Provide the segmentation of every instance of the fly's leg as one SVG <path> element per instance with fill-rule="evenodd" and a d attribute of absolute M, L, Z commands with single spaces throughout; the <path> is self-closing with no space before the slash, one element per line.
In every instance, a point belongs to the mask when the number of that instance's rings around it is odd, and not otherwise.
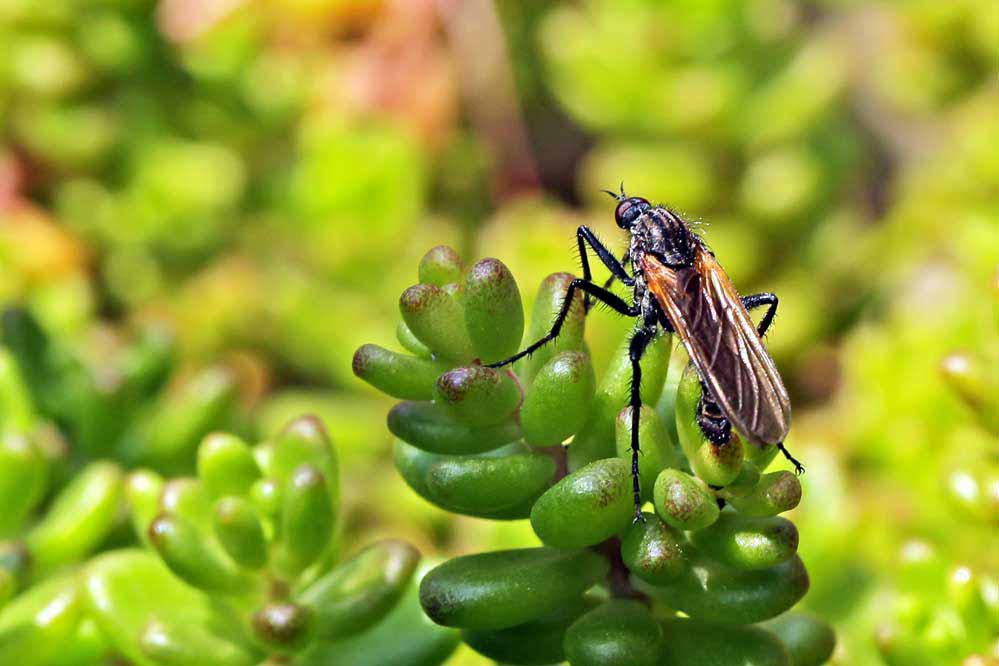
<path fill-rule="evenodd" d="M 578 278 L 571 281 L 568 288 L 555 321 L 549 333 L 523 350 L 504 360 L 490 364 L 488 367 L 497 368 L 510 364 L 524 357 L 532 354 L 545 344 L 557 338 L 568 315 L 576 290 L 578 289 L 606 304 L 615 311 L 621 314 L 632 317 L 637 316 L 640 312 L 640 308 L 628 305 L 624 300 L 607 290 L 590 282 Z"/>
<path fill-rule="evenodd" d="M 778 303 L 778 299 L 776 295 L 770 292 L 761 293 L 742 297 L 741 302 L 748 311 L 760 306 L 767 305 L 768 309 L 757 328 L 759 336 L 763 337 L 771 325 L 777 309 Z"/>
<path fill-rule="evenodd" d="M 623 261 L 618 261 L 589 228 L 581 225 L 577 230 L 577 243 L 583 270 L 583 281 L 592 282 L 592 276 L 586 247 L 587 243 L 597 255 L 600 260 L 611 272 L 611 278 L 604 286 L 605 291 L 609 287 L 614 278 L 620 279 L 626 285 L 634 285 L 634 280 L 623 267 Z M 589 311 L 592 301 L 588 293 L 584 300 L 584 311 Z"/>
<path fill-rule="evenodd" d="M 602 285 L 604 289 L 608 289 L 612 286 L 614 282 L 617 277 L 613 272 Z M 619 260 L 619 263 L 623 266 L 629 261 L 630 257 L 630 247 L 628 251 L 627 249 Z"/>
<path fill-rule="evenodd" d="M 796 458 L 791 455 L 782 442 L 778 442 L 776 445 L 778 449 L 789 462 L 794 466 L 796 475 L 800 475 L 805 472 L 805 468 Z"/>
<path fill-rule="evenodd" d="M 778 299 L 775 294 L 768 292 L 746 296 L 741 299 L 744 306 L 749 310 L 766 304 L 769 308 L 758 326 L 758 332 L 761 337 L 766 333 L 772 323 L 778 304 Z M 778 449 L 789 462 L 794 466 L 796 474 L 800 475 L 806 470 L 801 463 L 795 457 L 791 455 L 782 442 L 778 442 L 776 445 Z"/>
<path fill-rule="evenodd" d="M 637 329 L 629 344 L 629 356 L 632 368 L 632 379 L 630 389 L 632 470 L 635 513 L 634 522 L 645 522 L 641 510 L 642 505 L 639 470 L 640 443 L 639 438 L 640 411 L 642 403 L 640 394 L 641 378 L 641 367 L 640 362 L 649 344 L 654 338 L 657 331 L 655 320 L 651 322 L 646 322 L 641 328 Z"/>

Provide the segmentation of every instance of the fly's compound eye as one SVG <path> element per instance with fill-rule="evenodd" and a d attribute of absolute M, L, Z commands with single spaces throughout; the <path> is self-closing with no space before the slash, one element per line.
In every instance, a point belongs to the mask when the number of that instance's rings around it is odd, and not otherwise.
<path fill-rule="evenodd" d="M 639 197 L 631 197 L 620 202 L 615 211 L 615 218 L 618 226 L 625 229 L 629 228 L 636 222 L 639 217 L 650 205 L 648 201 Z"/>

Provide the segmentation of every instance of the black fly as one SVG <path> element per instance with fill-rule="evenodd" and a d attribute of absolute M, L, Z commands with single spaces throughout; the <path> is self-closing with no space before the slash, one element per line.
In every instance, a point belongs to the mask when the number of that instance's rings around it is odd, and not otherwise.
<path fill-rule="evenodd" d="M 641 358 L 660 328 L 678 334 L 702 382 L 702 396 L 696 420 L 709 441 L 721 445 L 729 442 L 732 428 L 754 444 L 775 444 L 800 474 L 804 467 L 782 446 L 790 425 L 790 400 L 774 363 L 761 341 L 775 316 L 778 300 L 772 292 L 740 297 L 726 274 L 702 239 L 675 213 L 639 197 L 628 197 L 622 189 L 620 194 L 609 192 L 618 202 L 615 212 L 616 224 L 630 233 L 630 245 L 620 261 L 583 225 L 576 230 L 584 277 L 572 280 L 550 333 L 520 352 L 490 367 L 502 367 L 530 354 L 558 336 L 577 289 L 584 291 L 586 308 L 595 298 L 621 314 L 639 319 L 628 348 L 633 374 L 630 397 L 632 465 L 636 520 L 642 520 L 638 462 Z M 593 283 L 585 246 L 588 245 L 613 275 L 603 287 Z M 633 288 L 633 301 L 631 305 L 607 289 L 614 278 Z M 768 308 L 758 327 L 753 324 L 747 310 L 764 305 Z"/>

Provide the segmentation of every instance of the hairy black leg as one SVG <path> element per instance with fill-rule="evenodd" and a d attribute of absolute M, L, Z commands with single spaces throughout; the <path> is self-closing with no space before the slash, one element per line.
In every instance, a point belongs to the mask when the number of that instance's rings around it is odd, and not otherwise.
<path fill-rule="evenodd" d="M 762 305 L 769 305 L 768 310 L 758 326 L 758 333 L 762 337 L 769 328 L 775 315 L 778 304 L 778 297 L 774 294 L 770 292 L 764 292 L 762 293 L 746 296 L 741 299 L 744 306 L 749 310 Z M 786 459 L 794 465 L 796 473 L 800 475 L 806 470 L 796 458 L 791 455 L 782 442 L 778 442 L 776 446 Z"/>
<path fill-rule="evenodd" d="M 591 282 L 592 278 L 586 246 L 588 243 L 601 261 L 611 272 L 612 276 L 622 280 L 625 284 L 630 285 L 634 283 L 634 279 L 627 273 L 623 266 L 623 262 L 617 260 L 589 228 L 581 225 L 577 230 L 577 243 L 583 270 L 583 280 Z M 592 303 L 589 294 L 584 299 L 584 309 L 588 312 Z M 610 280 L 604 287 L 606 290 L 609 286 Z"/>
<path fill-rule="evenodd" d="M 543 345 L 553 340 L 558 336 L 570 309 L 576 289 L 580 289 L 587 294 L 606 304 L 618 313 L 632 317 L 640 313 L 640 308 L 631 306 L 615 294 L 592 283 L 581 279 L 575 279 L 570 282 L 559 312 L 549 333 L 523 350 L 504 360 L 491 364 L 487 367 L 497 368 L 507 365 L 533 353 Z"/>
<path fill-rule="evenodd" d="M 795 469 L 795 473 L 799 475 L 805 472 L 804 466 L 796 458 L 791 455 L 782 442 L 775 444 L 779 450 L 788 461 L 791 462 Z"/>
<path fill-rule="evenodd" d="M 630 390 L 631 428 L 632 470 L 635 513 L 634 522 L 645 521 L 641 511 L 642 506 L 639 467 L 640 442 L 639 437 L 641 398 L 640 392 L 641 380 L 641 368 L 640 361 L 657 330 L 654 321 L 651 325 L 647 323 L 637 330 L 630 341 L 629 350 L 629 356 L 632 368 L 632 380 Z"/>
<path fill-rule="evenodd" d="M 763 305 L 769 306 L 767 311 L 757 328 L 760 338 L 764 335 L 769 328 L 775 315 L 778 304 L 778 299 L 775 294 L 768 292 L 761 293 L 742 297 L 742 302 L 747 311 Z"/>
<path fill-rule="evenodd" d="M 612 273 L 603 284 L 603 288 L 608 289 L 612 286 L 617 276 Z M 630 255 L 630 249 L 625 251 L 621 258 L 619 259 L 619 263 L 623 266 L 629 261 Z"/>

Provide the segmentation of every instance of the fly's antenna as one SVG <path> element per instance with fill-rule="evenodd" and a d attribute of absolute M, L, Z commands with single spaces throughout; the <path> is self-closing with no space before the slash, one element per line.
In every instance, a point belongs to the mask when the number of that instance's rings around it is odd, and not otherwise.
<path fill-rule="evenodd" d="M 616 200 L 621 201 L 627 198 L 623 184 L 622 180 L 619 187 L 621 192 L 619 194 L 607 189 L 602 189 L 601 191 L 607 194 Z"/>

